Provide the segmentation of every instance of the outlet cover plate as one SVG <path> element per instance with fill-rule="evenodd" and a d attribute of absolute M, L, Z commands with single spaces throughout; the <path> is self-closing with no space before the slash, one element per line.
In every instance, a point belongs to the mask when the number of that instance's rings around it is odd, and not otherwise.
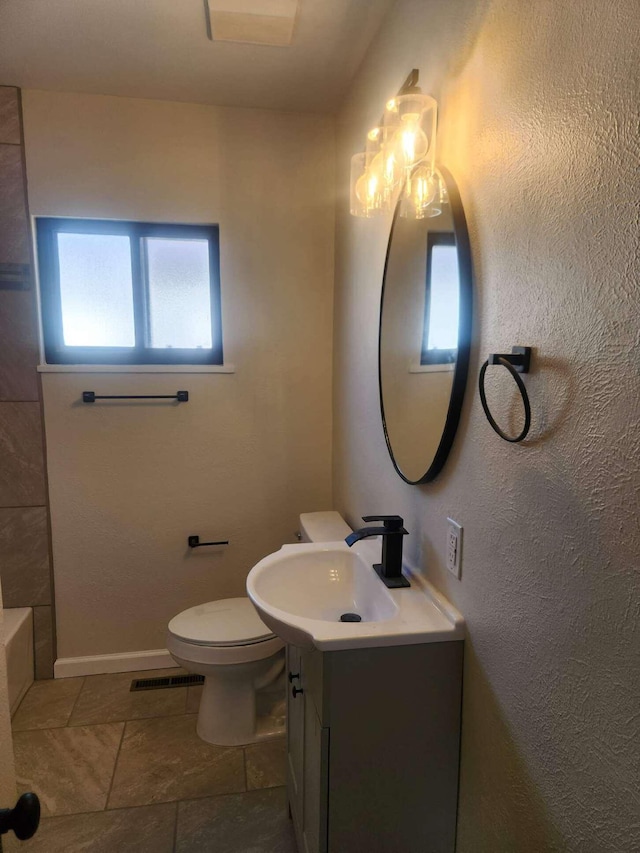
<path fill-rule="evenodd" d="M 447 518 L 446 567 L 456 578 L 460 579 L 461 575 L 462 549 L 462 541 L 463 527 L 451 518 Z"/>

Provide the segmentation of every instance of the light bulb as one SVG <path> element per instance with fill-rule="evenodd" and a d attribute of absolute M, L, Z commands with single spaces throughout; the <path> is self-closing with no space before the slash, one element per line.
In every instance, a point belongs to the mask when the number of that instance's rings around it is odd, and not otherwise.
<path fill-rule="evenodd" d="M 385 190 L 391 192 L 396 188 L 402 177 L 402 169 L 394 150 L 389 147 L 384 147 L 373 159 L 369 167 L 370 172 L 378 177 L 381 185 Z"/>
<path fill-rule="evenodd" d="M 374 174 L 369 174 L 366 178 L 366 194 L 367 204 L 370 206 L 375 206 L 379 187 L 379 178 Z"/>
<path fill-rule="evenodd" d="M 390 187 L 394 187 L 399 179 L 399 171 L 396 158 L 393 152 L 389 152 L 384 154 L 384 168 L 383 172 L 385 184 Z"/>
<path fill-rule="evenodd" d="M 429 167 L 424 165 L 414 170 L 408 179 L 401 207 L 401 217 L 422 219 L 440 214 L 440 209 L 434 209 L 434 203 L 439 191 L 438 180 Z"/>
<path fill-rule="evenodd" d="M 379 179 L 377 175 L 370 172 L 365 172 L 357 181 L 355 187 L 355 193 L 358 200 L 361 204 L 367 208 L 374 206 L 379 184 Z"/>
<path fill-rule="evenodd" d="M 363 154 L 354 156 L 355 166 L 352 172 L 352 184 L 351 211 L 353 215 L 367 217 L 382 213 L 385 208 L 385 196 L 382 173 L 380 165 L 382 161 L 379 155 L 366 167 L 367 154 Z"/>
<path fill-rule="evenodd" d="M 432 173 L 425 169 L 418 169 L 416 173 L 411 179 L 411 193 L 417 210 L 422 210 L 435 199 L 437 188 L 437 183 Z"/>
<path fill-rule="evenodd" d="M 426 155 L 429 148 L 429 142 L 426 135 L 420 126 L 419 120 L 419 116 L 412 114 L 403 116 L 397 135 L 399 142 L 399 148 L 404 162 L 405 168 L 409 169 L 422 160 Z"/>
<path fill-rule="evenodd" d="M 427 157 L 435 142 L 435 124 L 437 112 L 437 104 L 432 97 L 422 94 L 419 88 L 415 87 L 397 96 L 387 103 L 385 115 L 385 125 L 388 117 L 393 126 L 395 143 L 399 158 L 407 172 Z"/>

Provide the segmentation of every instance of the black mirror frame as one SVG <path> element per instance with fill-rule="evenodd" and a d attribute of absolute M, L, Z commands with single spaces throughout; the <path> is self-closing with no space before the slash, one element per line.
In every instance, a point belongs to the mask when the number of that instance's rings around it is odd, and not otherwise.
<path fill-rule="evenodd" d="M 447 188 L 451 210 L 458 257 L 460 287 L 459 306 L 458 353 L 447 415 L 441 438 L 432 462 L 423 476 L 416 480 L 410 480 L 400 469 L 395 459 L 388 433 L 384 410 L 382 387 L 381 343 L 382 317 L 387 272 L 394 230 L 399 213 L 400 201 L 396 206 L 391 227 L 385 260 L 380 302 L 378 341 L 378 380 L 381 418 L 387 448 L 395 470 L 407 484 L 416 485 L 433 481 L 441 471 L 452 447 L 459 422 L 468 375 L 471 342 L 473 299 L 473 275 L 470 243 L 465 214 L 457 186 L 450 173 L 444 167 L 438 167 Z"/>

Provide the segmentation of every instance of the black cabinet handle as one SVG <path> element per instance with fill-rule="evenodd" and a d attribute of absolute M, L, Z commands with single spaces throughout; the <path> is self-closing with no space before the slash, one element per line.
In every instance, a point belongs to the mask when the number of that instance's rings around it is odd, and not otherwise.
<path fill-rule="evenodd" d="M 0 836 L 12 829 L 19 840 L 26 840 L 32 837 L 37 831 L 40 820 L 40 801 L 35 793 L 25 793 L 18 800 L 14 808 L 0 810 Z"/>
<path fill-rule="evenodd" d="M 296 698 L 298 694 L 302 694 L 304 693 L 304 689 L 293 686 L 292 690 L 292 694 L 294 699 Z"/>
<path fill-rule="evenodd" d="M 288 675 L 288 679 L 290 684 L 295 679 L 299 679 L 300 677 L 300 673 L 295 673 L 289 672 Z"/>

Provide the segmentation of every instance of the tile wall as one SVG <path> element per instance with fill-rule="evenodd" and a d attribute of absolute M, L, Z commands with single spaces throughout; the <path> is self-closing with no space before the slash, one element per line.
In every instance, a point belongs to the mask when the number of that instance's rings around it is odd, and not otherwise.
<path fill-rule="evenodd" d="M 40 392 L 37 370 L 38 356 L 37 314 L 30 244 L 19 89 L 0 85 L 0 576 L 5 607 L 34 607 L 35 678 L 52 678 L 55 647 L 49 525 Z"/>

